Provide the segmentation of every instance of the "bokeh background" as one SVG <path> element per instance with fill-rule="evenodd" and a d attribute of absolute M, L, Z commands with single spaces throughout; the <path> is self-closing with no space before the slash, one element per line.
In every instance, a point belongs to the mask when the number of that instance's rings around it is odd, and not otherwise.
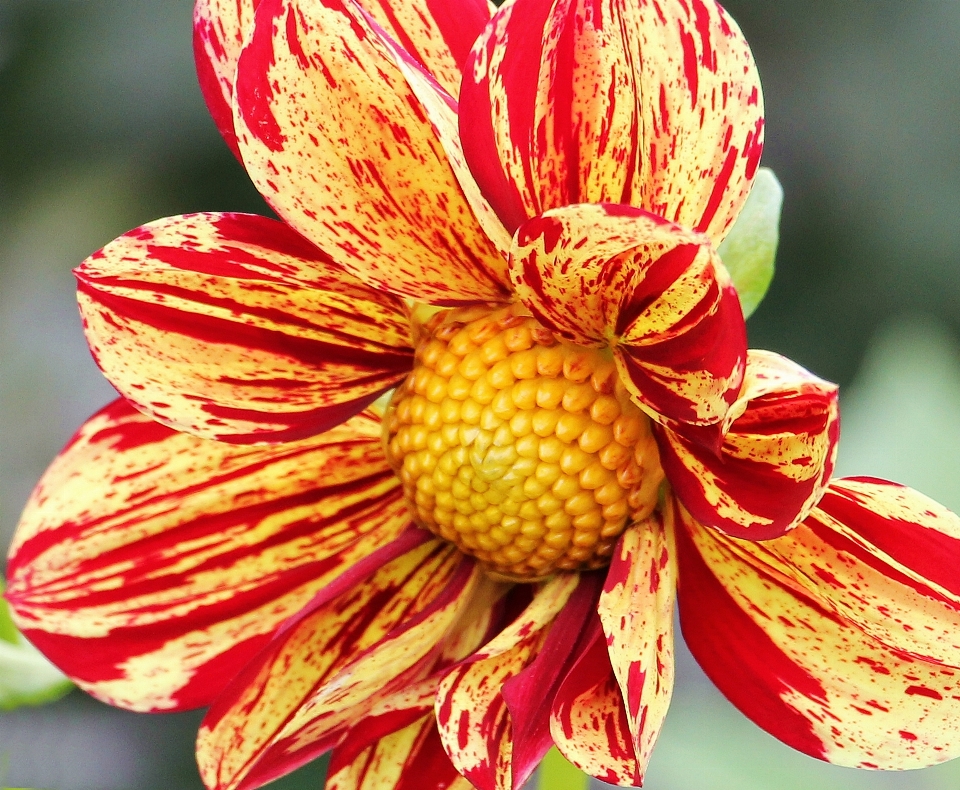
<path fill-rule="evenodd" d="M 780 351 L 842 386 L 843 432 L 839 472 L 888 476 L 918 488 L 960 511 L 960 13 L 960 0 L 728 0 L 726 5 L 751 41 L 764 83 L 767 112 L 766 165 L 775 169 L 786 191 L 777 277 L 768 298 L 749 322 L 751 345 Z M 196 210 L 266 210 L 207 117 L 193 74 L 189 0 L 0 0 L 0 547 L 6 546 L 32 484 L 81 421 L 114 396 L 87 354 L 74 304 L 71 268 L 114 236 L 156 217 Z M 75 692 L 51 707 L 0 714 L 0 784 L 68 790 L 191 790 L 201 787 L 191 753 L 199 713 L 144 717 L 117 712 Z M 960 763 L 902 774 L 870 774 L 827 766 L 789 751 L 741 717 L 715 690 L 681 650 L 677 692 L 648 777 L 648 790 L 858 789 L 958 790 Z M 320 788 L 321 766 L 310 766 L 275 787 Z"/>

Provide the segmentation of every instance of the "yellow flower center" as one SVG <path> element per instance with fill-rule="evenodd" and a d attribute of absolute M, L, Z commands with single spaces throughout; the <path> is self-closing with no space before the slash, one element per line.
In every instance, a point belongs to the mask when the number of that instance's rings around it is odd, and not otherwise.
<path fill-rule="evenodd" d="M 439 312 L 422 326 L 413 371 L 394 394 L 384 419 L 387 456 L 402 482 L 405 497 L 416 522 L 478 559 L 496 576 L 527 581 L 542 578 L 558 570 L 589 570 L 607 565 L 618 537 L 629 525 L 653 512 L 663 475 L 649 420 L 629 399 L 609 353 L 563 342 L 517 306 L 456 309 Z"/>

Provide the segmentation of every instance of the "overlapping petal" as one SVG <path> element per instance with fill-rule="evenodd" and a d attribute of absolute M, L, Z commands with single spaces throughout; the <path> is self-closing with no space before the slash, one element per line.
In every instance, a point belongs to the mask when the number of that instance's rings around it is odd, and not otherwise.
<path fill-rule="evenodd" d="M 121 236 L 77 268 L 78 298 L 88 340 L 96 361 L 117 389 L 139 408 L 165 424 L 196 435 L 239 443 L 285 441 L 320 433 L 359 411 L 402 379 L 413 365 L 408 311 L 401 300 L 363 285 L 280 222 L 250 215 L 198 214 L 162 219 Z"/>
<path fill-rule="evenodd" d="M 375 743 L 359 751 L 351 749 L 350 736 L 333 751 L 327 774 L 325 790 L 439 790 L 471 790 L 472 785 L 457 772 L 442 748 L 432 707 L 433 695 L 430 694 L 429 713 L 411 723 L 388 734 Z"/>
<path fill-rule="evenodd" d="M 834 466 L 839 435 L 839 410 L 836 385 L 823 381 L 791 361 L 771 352 L 750 350 L 743 389 L 724 422 L 722 441 L 719 449 L 688 426 L 676 425 L 658 430 L 662 465 L 680 501 L 698 521 L 737 537 L 765 540 L 781 535 L 802 521 L 824 493 Z"/>
<path fill-rule="evenodd" d="M 530 664 L 503 684 L 502 695 L 508 708 L 512 743 L 510 751 L 511 772 L 514 789 L 522 786 L 553 744 L 550 728 L 550 721 L 555 695 L 578 657 L 579 635 L 588 629 L 588 624 L 596 618 L 597 601 L 602 581 L 602 573 L 583 574 L 578 585 L 554 620 L 541 647 Z"/>
<path fill-rule="evenodd" d="M 609 658 L 606 639 L 599 617 L 592 617 L 579 635 L 575 654 L 577 659 L 561 684 L 552 702 L 550 725 L 552 738 L 565 758 L 586 773 L 610 784 L 625 786 L 640 786 L 641 770 L 634 747 L 630 724 L 616 676 Z"/>
<path fill-rule="evenodd" d="M 211 116 L 228 145 L 239 159 L 240 153 L 233 121 L 233 95 L 237 63 L 246 35 L 252 27 L 255 10 L 260 0 L 195 0 L 193 23 L 193 46 L 199 84 Z"/>
<path fill-rule="evenodd" d="M 623 381 L 642 406 L 656 416 L 701 425 L 720 422 L 736 399 L 742 382 L 747 351 L 745 326 L 736 293 L 725 270 L 705 236 L 684 229 L 640 209 L 624 205 L 590 204 L 562 207 L 525 222 L 517 232 L 510 257 L 510 274 L 518 296 L 538 319 L 570 341 L 586 346 L 612 346 Z"/>
<path fill-rule="evenodd" d="M 446 633 L 468 606 L 480 575 L 473 563 L 451 546 L 413 529 L 371 555 L 325 589 L 281 630 L 271 644 L 230 683 L 206 716 L 198 737 L 198 761 L 202 778 L 211 790 L 254 788 L 284 774 L 331 748 L 351 725 L 371 711 L 377 702 L 424 678 L 432 667 Z"/>
<path fill-rule="evenodd" d="M 461 131 L 468 160 L 479 184 L 511 231 L 526 219 L 567 203 L 628 203 L 707 234 L 717 245 L 746 200 L 761 155 L 763 130 L 763 109 L 758 75 L 750 50 L 735 22 L 712 0 L 667 3 L 654 0 L 515 0 L 503 4 L 477 43 L 467 63 L 461 94 Z"/>
<path fill-rule="evenodd" d="M 783 558 L 768 562 L 767 544 L 737 540 L 701 526 L 681 510 L 683 529 L 679 529 L 681 622 L 688 645 L 708 675 L 737 707 L 764 729 L 802 752 L 840 765 L 879 769 L 903 769 L 929 766 L 960 755 L 960 667 L 926 660 L 889 646 L 870 634 L 886 635 L 897 629 L 894 623 L 878 628 L 861 615 L 851 618 L 847 614 L 888 597 L 895 610 L 902 604 L 902 593 L 863 569 L 870 563 L 856 553 L 838 556 L 838 566 L 822 569 L 824 573 L 837 572 L 839 582 L 850 582 L 845 591 L 828 583 L 826 597 L 814 585 L 797 583 L 795 575 L 810 567 L 803 557 L 812 548 L 827 548 L 823 522 L 812 528 L 804 526 L 770 543 Z M 835 511 L 853 503 L 843 527 L 858 533 L 880 524 L 899 525 L 921 540 L 924 530 L 935 535 L 943 523 L 942 513 L 928 514 L 918 507 L 919 498 L 911 494 L 873 496 L 866 485 L 844 481 L 836 485 L 836 500 L 827 507 Z M 913 624 L 919 629 L 933 622 L 941 629 L 956 617 L 956 608 L 940 602 L 940 618 L 934 617 L 934 600 L 929 598 L 925 610 Z M 799 566 L 788 575 L 782 572 L 796 550 Z M 867 502 L 886 507 L 874 516 Z M 903 554 L 908 558 L 916 547 L 903 545 Z M 955 517 L 948 528 L 955 532 Z"/>
<path fill-rule="evenodd" d="M 503 687 L 504 683 L 517 676 L 534 661 L 548 634 L 551 624 L 577 589 L 580 579 L 576 574 L 560 574 L 544 584 L 518 618 L 480 650 L 448 672 L 441 681 L 437 694 L 436 716 L 443 746 L 458 771 L 479 790 L 516 790 L 537 764 L 514 766 L 511 721 Z"/>
<path fill-rule="evenodd" d="M 667 712 L 672 694 L 674 678 L 673 643 L 673 613 L 677 581 L 673 526 L 673 507 L 671 501 L 663 514 L 659 513 L 627 530 L 621 538 L 610 566 L 599 602 L 598 612 L 607 641 L 610 660 L 622 694 L 641 776 L 645 771 Z"/>
<path fill-rule="evenodd" d="M 293 0 L 264 0 L 257 10 L 254 32 L 239 59 L 235 97 L 235 121 L 244 163 L 262 194 L 289 224 L 367 282 L 395 293 L 438 304 L 506 298 L 504 259 L 482 229 L 464 193 L 429 116 L 397 63 L 405 56 L 351 0 L 304 4 Z"/>
<path fill-rule="evenodd" d="M 364 8 L 389 35 L 425 68 L 450 96 L 456 98 L 459 93 L 463 68 L 473 44 L 483 30 L 491 15 L 490 7 L 485 0 L 360 0 L 358 4 Z"/>
<path fill-rule="evenodd" d="M 383 457 L 378 419 L 364 413 L 317 438 L 276 447 L 247 448 L 203 440 L 162 427 L 119 399 L 89 420 L 45 474 L 27 506 L 11 549 L 8 596 L 20 629 L 85 690 L 112 704 L 137 710 L 174 710 L 209 704 L 232 676 L 264 646 L 280 623 L 300 610 L 318 590 L 406 528 L 410 522 L 395 478 Z"/>

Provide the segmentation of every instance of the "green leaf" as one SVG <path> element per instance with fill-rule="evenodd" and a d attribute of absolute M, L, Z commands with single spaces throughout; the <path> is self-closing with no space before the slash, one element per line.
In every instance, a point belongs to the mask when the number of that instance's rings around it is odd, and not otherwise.
<path fill-rule="evenodd" d="M 11 618 L 6 601 L 0 597 L 0 710 L 9 710 L 25 705 L 37 705 L 55 701 L 72 689 L 72 683 L 18 632 Z M 0 579 L 0 595 L 5 587 Z"/>
<path fill-rule="evenodd" d="M 539 768 L 538 790 L 587 790 L 589 783 L 589 777 L 566 760 L 554 746 L 544 758 Z"/>
<path fill-rule="evenodd" d="M 779 224 L 784 191 L 772 170 L 760 167 L 749 196 L 735 224 L 718 249 L 719 256 L 730 273 L 739 295 L 745 319 L 751 315 L 764 297 L 774 274 L 774 263 L 779 237 Z"/>

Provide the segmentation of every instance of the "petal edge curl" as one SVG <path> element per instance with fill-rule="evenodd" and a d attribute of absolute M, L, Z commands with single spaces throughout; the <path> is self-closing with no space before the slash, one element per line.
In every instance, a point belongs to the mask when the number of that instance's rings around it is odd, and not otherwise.
<path fill-rule="evenodd" d="M 678 424 L 656 427 L 663 467 L 680 501 L 698 521 L 736 537 L 761 540 L 778 537 L 801 522 L 825 493 L 835 462 L 839 433 L 839 410 L 836 385 L 823 381 L 789 360 L 771 352 L 749 350 L 743 390 L 724 421 L 720 440 L 695 428 Z"/>
<path fill-rule="evenodd" d="M 608 204 L 581 204 L 554 209 L 525 222 L 515 235 L 510 258 L 510 276 L 519 297 L 540 321 L 571 342 L 597 347 L 611 346 L 623 380 L 638 404 L 657 420 L 675 420 L 697 425 L 717 424 L 724 419 L 742 384 L 746 354 L 746 331 L 735 288 L 707 238 L 632 206 Z"/>

